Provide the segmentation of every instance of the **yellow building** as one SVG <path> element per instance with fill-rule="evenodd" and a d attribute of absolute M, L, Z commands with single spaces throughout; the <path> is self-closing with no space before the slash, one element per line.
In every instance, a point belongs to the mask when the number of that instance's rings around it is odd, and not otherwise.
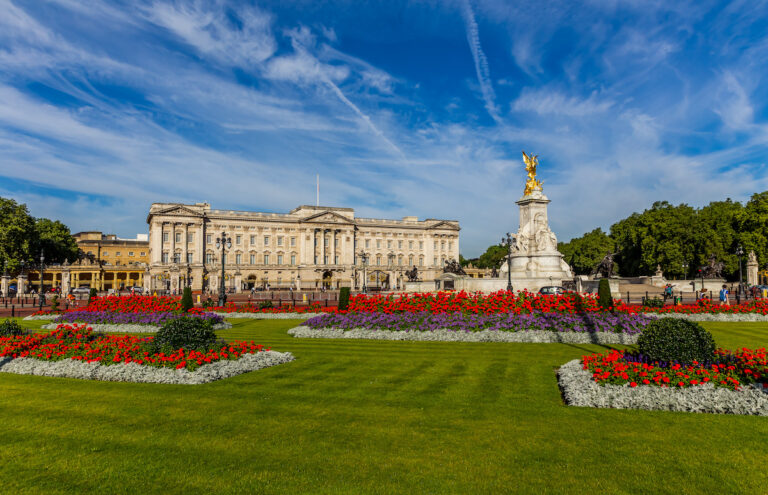
<path fill-rule="evenodd" d="M 149 261 L 149 243 L 147 234 L 138 234 L 135 239 L 122 239 L 113 234 L 104 234 L 99 231 L 89 231 L 72 234 L 81 252 L 81 259 L 71 264 L 46 264 L 44 272 L 44 285 L 47 290 L 53 287 L 61 288 L 63 293 L 78 287 L 95 288 L 100 291 L 115 289 L 124 289 L 136 286 L 143 287 L 145 271 Z M 9 282 L 23 288 L 22 293 L 28 293 L 32 290 L 39 291 L 39 267 L 35 266 L 25 271 L 21 281 L 15 279 Z"/>

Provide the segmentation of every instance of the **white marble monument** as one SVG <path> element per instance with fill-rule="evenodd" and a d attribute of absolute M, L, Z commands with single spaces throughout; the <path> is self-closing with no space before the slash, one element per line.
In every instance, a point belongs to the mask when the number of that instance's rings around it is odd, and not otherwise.
<path fill-rule="evenodd" d="M 518 286 L 522 283 L 530 290 L 534 287 L 539 288 L 545 285 L 562 285 L 562 280 L 574 278 L 570 269 L 563 259 L 563 255 L 557 250 L 557 238 L 550 228 L 548 222 L 547 206 L 550 201 L 543 193 L 539 184 L 515 203 L 519 206 L 519 229 L 513 236 L 516 242 L 511 255 L 511 267 L 513 286 Z M 505 279 L 508 268 L 506 261 L 501 267 L 500 278 Z"/>

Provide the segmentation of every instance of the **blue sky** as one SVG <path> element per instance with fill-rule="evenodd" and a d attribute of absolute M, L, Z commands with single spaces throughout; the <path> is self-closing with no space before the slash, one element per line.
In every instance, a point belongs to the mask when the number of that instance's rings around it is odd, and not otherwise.
<path fill-rule="evenodd" d="M 321 204 L 354 207 L 359 216 L 393 218 L 409 215 L 460 220 L 462 227 L 462 255 L 473 257 L 518 225 L 516 201 L 523 193 L 524 173 L 520 150 L 540 154 L 539 174 L 550 200 L 550 222 L 562 241 L 615 221 L 658 200 L 699 205 L 728 197 L 744 201 L 752 193 L 768 189 L 768 36 L 767 2 L 602 1 L 572 2 L 457 0 L 400 2 L 394 1 L 165 2 L 66 0 L 0 0 L 0 195 L 27 203 L 33 215 L 61 219 L 74 231 L 99 229 L 127 236 L 146 231 L 146 214 L 152 201 L 210 202 L 214 208 L 283 212 L 315 201 L 315 173 L 321 176 Z"/>

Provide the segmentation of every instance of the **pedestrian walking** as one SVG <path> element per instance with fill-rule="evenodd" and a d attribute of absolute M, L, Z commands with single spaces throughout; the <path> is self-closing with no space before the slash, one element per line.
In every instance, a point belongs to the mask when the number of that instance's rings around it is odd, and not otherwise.
<path fill-rule="evenodd" d="M 722 285 L 722 289 L 720 290 L 719 297 L 720 305 L 729 305 L 729 292 L 726 285 Z"/>

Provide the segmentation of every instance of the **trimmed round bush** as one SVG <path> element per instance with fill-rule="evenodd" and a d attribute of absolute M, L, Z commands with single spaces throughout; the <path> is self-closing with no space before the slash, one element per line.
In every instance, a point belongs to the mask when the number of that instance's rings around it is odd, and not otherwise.
<path fill-rule="evenodd" d="M 603 309 L 608 310 L 612 310 L 614 306 L 614 302 L 611 294 L 610 285 L 608 279 L 603 278 L 599 280 L 598 291 L 598 303 Z"/>
<path fill-rule="evenodd" d="M 686 363 L 697 361 L 701 363 L 712 361 L 716 347 L 714 337 L 698 323 L 686 320 L 670 318 L 661 318 L 648 324 L 638 339 L 639 352 L 652 361 L 660 361 Z"/>
<path fill-rule="evenodd" d="M 7 319 L 4 322 L 0 323 L 0 337 L 10 337 L 23 335 L 24 331 L 20 325 L 15 321 Z"/>
<path fill-rule="evenodd" d="M 171 348 L 175 350 L 181 348 L 188 350 L 207 350 L 216 340 L 216 335 L 211 322 L 203 320 L 199 318 L 190 318 L 186 317 L 170 321 L 164 324 L 157 332 L 154 339 L 154 344 L 160 348 Z"/>

